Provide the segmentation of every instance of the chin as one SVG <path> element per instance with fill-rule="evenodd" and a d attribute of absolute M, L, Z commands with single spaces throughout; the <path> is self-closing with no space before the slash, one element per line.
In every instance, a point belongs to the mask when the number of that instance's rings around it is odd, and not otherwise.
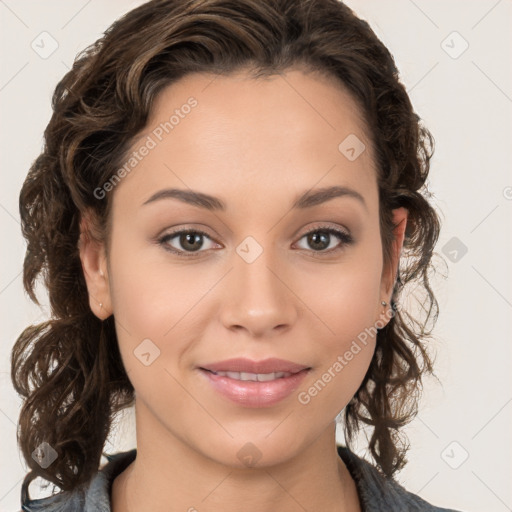
<path fill-rule="evenodd" d="M 246 431 L 237 435 L 233 433 L 233 439 L 225 435 L 220 439 L 208 439 L 206 446 L 198 447 L 206 456 L 218 463 L 229 467 L 241 469 L 246 468 L 265 468 L 285 463 L 296 456 L 301 451 L 301 447 L 308 440 L 299 438 L 294 433 L 284 430 L 280 432 L 264 429 L 251 433 Z M 205 442 L 203 437 L 201 445 Z M 275 422 L 273 428 L 277 427 Z"/>

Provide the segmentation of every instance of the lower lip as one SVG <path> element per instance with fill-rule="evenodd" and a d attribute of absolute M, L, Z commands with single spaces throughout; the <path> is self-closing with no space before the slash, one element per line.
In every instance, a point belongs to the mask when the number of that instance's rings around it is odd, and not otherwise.
<path fill-rule="evenodd" d="M 297 388 L 308 373 L 309 369 L 303 370 L 290 376 L 264 382 L 248 381 L 242 381 L 223 376 L 217 375 L 209 371 L 201 369 L 201 371 L 208 379 L 213 388 L 227 398 L 241 406 L 252 407 L 266 407 L 276 404 L 287 397 Z"/>

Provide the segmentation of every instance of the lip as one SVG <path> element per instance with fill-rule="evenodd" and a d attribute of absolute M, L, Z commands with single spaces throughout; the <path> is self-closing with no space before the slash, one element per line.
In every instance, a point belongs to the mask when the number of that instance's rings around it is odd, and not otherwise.
<path fill-rule="evenodd" d="M 306 376 L 311 368 L 303 365 L 279 359 L 272 358 L 261 361 L 253 361 L 248 359 L 238 358 L 202 366 L 198 369 L 205 377 L 214 390 L 238 405 L 246 407 L 268 407 L 276 404 L 288 397 L 300 384 Z M 267 381 L 243 381 L 220 375 L 215 375 L 215 371 L 226 372 L 224 371 L 255 373 L 265 373 L 284 372 L 291 373 L 291 375 Z"/>

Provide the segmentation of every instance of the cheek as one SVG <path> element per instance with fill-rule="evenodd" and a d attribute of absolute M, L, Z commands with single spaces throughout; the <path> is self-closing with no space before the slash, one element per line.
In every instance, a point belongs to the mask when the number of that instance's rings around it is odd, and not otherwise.
<path fill-rule="evenodd" d="M 111 294 L 120 352 L 124 366 L 132 383 L 139 395 L 158 394 L 159 390 L 175 397 L 181 397 L 184 393 L 172 376 L 178 377 L 183 365 L 188 367 L 192 358 L 190 354 L 204 331 L 204 325 L 212 317 L 211 311 L 205 309 L 212 289 L 225 271 L 219 268 L 215 274 L 211 265 L 170 264 L 167 258 L 146 247 L 139 248 L 127 237 L 119 237 L 113 240 L 111 255 Z"/>
<path fill-rule="evenodd" d="M 382 259 L 380 245 L 367 243 L 348 253 L 338 265 L 319 265 L 317 269 L 313 269 L 299 277 L 296 284 L 301 283 L 297 292 L 316 315 L 319 321 L 323 324 L 317 334 L 321 334 L 320 338 L 326 343 L 325 348 L 333 347 L 342 348 L 339 344 L 358 335 L 358 333 L 374 324 L 378 318 L 381 299 L 380 295 L 382 268 Z"/>
<path fill-rule="evenodd" d="M 113 273 L 113 306 L 115 313 L 116 329 L 122 362 L 129 378 L 136 392 L 137 399 L 152 411 L 151 415 L 159 418 L 165 423 L 172 423 L 172 418 L 166 416 L 170 410 L 183 416 L 201 416 L 201 410 L 194 410 L 195 405 L 179 383 L 184 380 L 177 368 L 195 344 L 189 340 L 198 339 L 192 324 L 197 317 L 197 311 L 194 307 L 207 292 L 211 284 L 208 280 L 195 279 L 192 284 L 188 273 L 176 271 L 171 274 L 168 269 L 144 265 L 141 259 L 126 259 L 118 259 L 118 264 Z"/>
<path fill-rule="evenodd" d="M 334 334 L 317 337 L 315 352 L 318 356 L 309 377 L 297 392 L 297 401 L 303 408 L 304 414 L 309 417 L 315 417 L 334 418 L 350 401 L 360 386 L 366 374 L 372 359 L 375 348 L 377 331 L 372 321 L 373 307 L 370 312 L 367 305 L 365 314 L 360 308 L 351 315 L 341 311 L 336 317 L 333 310 L 331 325 Z"/>
<path fill-rule="evenodd" d="M 152 247 L 139 235 L 140 240 L 131 240 L 127 233 L 120 233 L 113 240 L 111 253 L 112 267 L 112 281 L 111 286 L 112 302 L 116 320 L 123 328 L 125 332 L 136 338 L 152 337 L 159 339 L 172 336 L 175 331 L 180 329 L 183 322 L 189 321 L 188 313 L 207 293 L 214 283 L 211 270 L 207 265 L 192 266 L 178 263 L 166 257 L 163 249 Z"/>
<path fill-rule="evenodd" d="M 316 275 L 317 286 L 313 287 L 312 276 L 311 282 L 303 281 L 304 287 L 308 289 L 308 304 L 317 314 L 316 330 L 311 332 L 310 337 L 315 340 L 316 365 L 309 378 L 300 389 L 297 398 L 299 403 L 311 411 L 316 410 L 318 414 L 327 414 L 334 417 L 352 398 L 363 380 L 374 354 L 380 308 L 380 280 L 382 269 L 382 260 L 380 256 L 380 248 L 376 247 L 372 252 L 368 250 L 361 253 L 343 268 L 336 272 L 330 271 L 329 276 L 321 279 Z"/>

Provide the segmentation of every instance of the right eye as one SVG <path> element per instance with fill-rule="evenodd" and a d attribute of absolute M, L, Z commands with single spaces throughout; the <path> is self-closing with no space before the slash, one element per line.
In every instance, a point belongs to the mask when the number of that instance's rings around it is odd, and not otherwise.
<path fill-rule="evenodd" d="M 211 240 L 208 234 L 202 231 L 194 229 L 186 229 L 184 230 L 179 230 L 166 234 L 158 239 L 159 244 L 163 246 L 163 248 L 181 257 L 189 257 L 195 253 L 202 252 L 206 251 L 200 251 L 204 244 L 203 239 L 205 237 Z M 177 248 L 169 242 L 176 239 L 176 243 L 182 246 Z"/>

